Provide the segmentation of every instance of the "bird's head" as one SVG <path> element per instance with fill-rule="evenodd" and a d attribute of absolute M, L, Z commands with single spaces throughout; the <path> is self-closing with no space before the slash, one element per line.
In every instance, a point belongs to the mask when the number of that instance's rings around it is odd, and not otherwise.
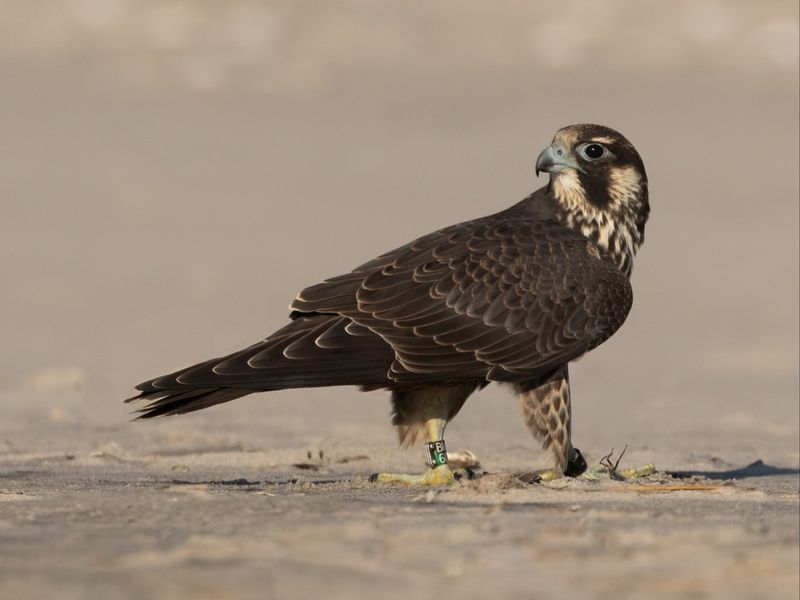
<path fill-rule="evenodd" d="M 568 226 L 579 231 L 595 243 L 600 253 L 616 264 L 623 272 L 630 273 L 635 252 L 644 241 L 644 229 L 649 213 L 647 178 L 643 162 L 633 145 L 617 131 L 601 125 L 581 124 L 564 127 L 557 131 L 551 144 L 541 152 L 536 162 L 536 173 L 545 172 L 550 174 L 549 192 L 555 200 L 563 219 Z"/>

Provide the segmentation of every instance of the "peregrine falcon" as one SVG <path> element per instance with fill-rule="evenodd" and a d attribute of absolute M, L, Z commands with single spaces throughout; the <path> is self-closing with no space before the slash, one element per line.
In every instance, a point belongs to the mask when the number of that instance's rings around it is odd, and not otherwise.
<path fill-rule="evenodd" d="M 257 392 L 294 388 L 348 385 L 391 391 L 392 419 L 403 447 L 422 441 L 430 468 L 422 475 L 378 474 L 378 481 L 433 485 L 453 482 L 444 439 L 445 428 L 473 392 L 493 382 L 509 384 L 516 394 L 528 428 L 554 456 L 557 471 L 574 477 L 586 469 L 586 462 L 571 441 L 571 404 L 568 364 L 607 340 L 624 322 L 632 305 L 631 275 L 633 258 L 643 241 L 649 210 L 647 178 L 641 157 L 631 143 L 615 130 L 600 125 L 582 124 L 561 128 L 536 160 L 536 173 L 549 173 L 549 184 L 501 212 L 441 229 L 386 253 L 350 271 L 302 290 L 290 305 L 290 322 L 262 341 L 224 357 L 208 360 L 135 386 L 140 393 L 127 401 L 145 401 L 140 419 L 191 412 Z"/>

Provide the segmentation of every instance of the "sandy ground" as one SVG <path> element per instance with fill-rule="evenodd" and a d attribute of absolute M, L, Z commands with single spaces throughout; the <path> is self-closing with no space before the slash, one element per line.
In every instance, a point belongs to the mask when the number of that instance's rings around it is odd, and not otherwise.
<path fill-rule="evenodd" d="M 368 483 L 367 476 L 380 469 L 421 470 L 417 454 L 399 455 L 380 440 L 330 438 L 308 448 L 244 444 L 236 431 L 223 432 L 209 419 L 188 429 L 165 421 L 155 426 L 88 428 L 80 426 L 39 429 L 48 444 L 8 442 L 0 462 L 0 597 L 255 598 L 459 597 L 464 598 L 793 598 L 797 597 L 798 539 L 798 471 L 787 458 L 749 466 L 725 445 L 713 456 L 676 451 L 676 446 L 628 450 L 623 464 L 639 464 L 655 459 L 667 467 L 689 469 L 686 480 L 657 475 L 634 482 L 555 481 L 531 486 L 512 476 L 547 460 L 526 448 L 497 441 L 481 458 L 488 475 L 438 491 Z"/>
<path fill-rule="evenodd" d="M 64 1 L 5 1 L 0 22 L 0 271 L 3 275 L 0 387 L 0 598 L 359 598 L 797 598 L 800 590 L 798 368 L 798 9 L 795 2 L 645 2 L 477 3 L 317 3 Z M 593 464 L 611 449 L 629 445 L 622 466 L 652 463 L 662 472 L 644 481 L 520 483 L 513 475 L 549 465 L 522 424 L 507 390 L 493 386 L 474 396 L 448 430 L 448 448 L 473 450 L 488 475 L 438 492 L 368 484 L 371 472 L 422 470 L 420 452 L 397 450 L 385 394 L 344 389 L 289 391 L 247 398 L 196 415 L 135 424 L 122 401 L 138 381 L 254 342 L 281 325 L 295 291 L 438 227 L 502 209 L 537 187 L 531 164 L 559 126 L 592 120 L 620 128 L 640 150 L 648 170 L 653 214 L 634 274 L 635 308 L 620 333 L 572 367 L 575 442 Z"/>

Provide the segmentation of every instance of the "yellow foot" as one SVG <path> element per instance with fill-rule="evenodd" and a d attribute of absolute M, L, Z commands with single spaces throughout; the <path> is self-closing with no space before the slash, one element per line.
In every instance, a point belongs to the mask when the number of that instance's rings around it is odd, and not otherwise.
<path fill-rule="evenodd" d="M 559 469 L 541 469 L 533 472 L 532 476 L 532 481 L 550 481 L 564 477 L 563 472 Z"/>
<path fill-rule="evenodd" d="M 633 468 L 621 469 L 609 469 L 607 465 L 599 464 L 587 470 L 579 478 L 591 480 L 609 479 L 622 480 L 633 479 L 648 476 L 656 472 L 654 464 L 648 464 Z"/>
<path fill-rule="evenodd" d="M 395 474 L 387 473 L 378 473 L 370 476 L 370 481 L 384 483 L 398 483 L 408 485 L 419 485 L 430 486 L 447 485 L 452 484 L 455 480 L 453 473 L 447 464 L 434 468 L 430 468 L 422 475 Z"/>

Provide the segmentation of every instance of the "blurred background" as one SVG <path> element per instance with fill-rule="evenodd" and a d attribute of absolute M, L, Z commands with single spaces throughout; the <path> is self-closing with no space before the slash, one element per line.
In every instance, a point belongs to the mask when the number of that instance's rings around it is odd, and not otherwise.
<path fill-rule="evenodd" d="M 281 392 L 257 396 L 180 419 L 133 427 L 123 400 L 139 381 L 255 342 L 283 324 L 296 291 L 434 229 L 503 209 L 545 183 L 533 175 L 533 163 L 559 126 L 596 121 L 618 129 L 638 147 L 648 169 L 653 213 L 634 273 L 635 307 L 620 334 L 572 368 L 576 437 L 598 450 L 627 441 L 660 452 L 683 439 L 687 449 L 712 452 L 731 441 L 746 454 L 796 464 L 798 425 L 798 6 L 796 0 L 755 2 L 710 0 L 578 2 L 272 1 L 0 0 L 0 263 L 1 275 L 0 446 L 14 451 L 48 443 L 41 432 L 104 432 L 115 437 L 144 427 L 217 430 L 254 445 L 301 445 L 338 437 L 393 447 L 385 394 L 361 395 L 351 388 Z M 454 445 L 534 447 L 506 390 L 494 386 L 475 396 L 448 431 Z"/>

